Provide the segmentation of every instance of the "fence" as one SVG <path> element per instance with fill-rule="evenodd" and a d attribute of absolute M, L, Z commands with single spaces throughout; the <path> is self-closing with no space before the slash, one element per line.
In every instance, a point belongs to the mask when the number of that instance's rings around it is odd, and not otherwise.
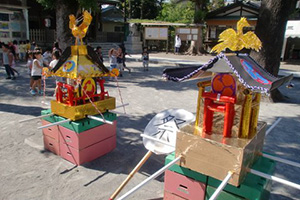
<path fill-rule="evenodd" d="M 56 37 L 56 33 L 55 30 L 51 29 L 45 30 L 47 29 L 30 29 L 30 41 L 34 41 L 38 43 L 53 43 Z"/>

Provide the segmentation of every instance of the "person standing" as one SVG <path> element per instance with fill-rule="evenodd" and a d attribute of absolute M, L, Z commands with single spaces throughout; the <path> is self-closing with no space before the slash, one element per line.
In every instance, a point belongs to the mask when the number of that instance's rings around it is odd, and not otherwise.
<path fill-rule="evenodd" d="M 147 50 L 149 49 L 146 47 L 144 47 L 142 55 L 142 59 L 143 63 L 144 71 L 148 71 L 149 61 L 149 54 Z"/>
<path fill-rule="evenodd" d="M 26 65 L 28 69 L 28 73 L 30 78 L 30 91 L 31 91 L 33 83 L 33 80 L 31 74 L 32 67 L 33 57 L 33 52 L 29 51 L 26 53 L 26 59 L 27 63 Z"/>
<path fill-rule="evenodd" d="M 118 48 L 117 53 L 117 65 L 119 72 L 119 76 L 122 77 L 123 75 L 122 76 L 123 66 L 123 53 L 121 48 Z"/>
<path fill-rule="evenodd" d="M 59 47 L 59 43 L 58 42 L 54 42 L 52 50 L 52 53 L 56 51 L 58 51 L 60 54 L 61 56 L 62 52 L 62 51 Z"/>
<path fill-rule="evenodd" d="M 26 57 L 25 59 L 27 50 L 26 46 L 25 41 L 20 41 L 20 48 L 19 46 L 20 50 L 20 60 L 22 61 L 26 60 Z"/>
<path fill-rule="evenodd" d="M 175 54 L 179 54 L 179 50 L 181 45 L 181 40 L 178 34 L 177 34 L 175 38 Z"/>
<path fill-rule="evenodd" d="M 20 50 L 18 43 L 15 39 L 13 42 L 13 46 L 15 53 L 15 60 L 18 61 L 19 60 L 19 56 Z"/>
<path fill-rule="evenodd" d="M 116 50 L 113 48 L 111 48 L 108 53 L 110 66 L 110 71 L 111 71 L 116 68 L 117 68 L 117 55 L 118 55 Z M 112 77 L 110 77 L 110 79 L 111 81 Z"/>
<path fill-rule="evenodd" d="M 96 50 L 95 51 L 99 58 L 102 63 L 103 63 L 103 59 L 102 50 L 101 46 L 97 46 Z"/>
<path fill-rule="evenodd" d="M 36 92 L 42 94 L 41 85 L 42 71 L 43 67 L 43 63 L 40 61 L 42 56 L 40 51 L 35 51 L 34 54 L 34 59 L 32 65 L 31 76 L 33 80 L 32 88 L 31 89 L 30 93 L 35 96 Z M 38 88 L 37 92 L 36 90 L 36 85 Z"/>
<path fill-rule="evenodd" d="M 121 48 L 123 57 L 122 58 L 123 70 L 126 69 L 130 72 L 128 73 L 131 73 L 131 69 L 127 67 L 125 63 L 126 59 L 126 55 L 127 55 L 131 56 L 126 52 L 126 49 L 124 43 L 122 43 L 122 44 L 118 46 Z"/>
<path fill-rule="evenodd" d="M 13 72 L 17 73 L 18 77 L 19 76 L 19 72 L 15 69 L 16 65 L 16 55 L 14 46 L 10 46 L 9 48 L 10 54 L 11 52 L 13 56 L 8 58 L 12 59 L 11 60 L 11 68 L 13 71 Z"/>
<path fill-rule="evenodd" d="M 9 47 L 8 45 L 4 44 L 2 46 L 3 54 L 2 58 L 3 60 L 3 64 L 5 68 L 7 74 L 7 78 L 5 79 L 10 79 L 14 80 L 15 79 L 15 75 L 13 70 L 12 67 L 14 59 L 14 55 L 10 52 Z"/>

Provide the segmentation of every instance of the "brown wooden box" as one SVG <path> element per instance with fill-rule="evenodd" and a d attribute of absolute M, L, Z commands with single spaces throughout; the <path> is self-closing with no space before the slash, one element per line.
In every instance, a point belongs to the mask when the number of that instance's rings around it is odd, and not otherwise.
<path fill-rule="evenodd" d="M 266 122 L 258 122 L 257 133 L 252 139 L 228 138 L 223 138 L 223 136 L 219 134 L 206 135 L 204 136 L 193 135 L 195 127 L 193 123 L 185 126 L 178 131 L 176 146 L 176 157 L 182 153 L 183 157 L 180 161 L 180 165 L 182 166 L 220 180 L 224 179 L 229 171 L 233 171 L 234 174 L 230 180 L 229 183 L 235 186 L 240 185 L 244 179 L 247 172 L 247 168 L 250 168 L 259 155 L 263 148 L 266 126 Z"/>

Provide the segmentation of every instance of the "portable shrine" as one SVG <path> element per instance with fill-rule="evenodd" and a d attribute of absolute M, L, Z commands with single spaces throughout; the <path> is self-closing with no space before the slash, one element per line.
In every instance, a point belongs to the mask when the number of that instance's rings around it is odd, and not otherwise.
<path fill-rule="evenodd" d="M 56 100 L 51 101 L 51 109 L 53 113 L 72 120 L 84 119 L 87 115 L 92 115 L 99 114 L 99 112 L 104 112 L 115 108 L 115 98 L 110 96 L 108 92 L 105 91 L 104 82 L 103 76 L 115 76 L 119 71 L 110 72 L 102 63 L 92 47 L 82 44 L 82 39 L 85 35 L 88 26 L 91 20 L 90 15 L 86 10 L 83 15 L 83 22 L 77 27 L 74 17 L 70 16 L 70 28 L 72 29 L 72 33 L 76 39 L 75 45 L 66 48 L 56 66 L 51 71 L 53 76 L 62 77 L 64 81 L 62 82 L 57 82 L 56 89 Z M 79 39 L 81 45 L 77 45 Z M 98 92 L 98 86 L 100 89 Z"/>
<path fill-rule="evenodd" d="M 236 33 L 233 29 L 225 30 L 220 36 L 221 43 L 212 49 L 220 53 L 207 63 L 198 67 L 190 67 L 179 69 L 166 69 L 163 76 L 169 80 L 178 81 L 182 81 L 194 78 L 199 78 L 203 79 L 197 85 L 199 89 L 198 96 L 196 118 L 195 122 L 180 129 L 177 135 L 176 152 L 176 157 L 182 154 L 184 157 L 181 161 L 180 165 L 218 179 L 222 180 L 230 170 L 235 172 L 229 183 L 238 186 L 244 179 L 247 171 L 257 159 L 263 147 L 265 133 L 266 123 L 258 121 L 259 109 L 261 94 L 268 94 L 274 89 L 291 80 L 293 75 L 281 78 L 275 77 L 269 73 L 247 54 L 238 53 L 245 47 L 257 50 L 260 49 L 261 43 L 254 33 L 248 32 L 243 35 L 242 28 L 247 25 L 246 19 L 242 18 L 238 23 Z M 219 52 L 229 47 L 234 53 L 223 54 Z"/>

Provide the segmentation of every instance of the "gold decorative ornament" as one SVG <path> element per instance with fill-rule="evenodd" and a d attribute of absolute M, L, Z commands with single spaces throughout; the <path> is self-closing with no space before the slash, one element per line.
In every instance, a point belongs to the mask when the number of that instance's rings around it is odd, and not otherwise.
<path fill-rule="evenodd" d="M 248 32 L 244 34 L 243 32 L 243 28 L 246 27 L 250 27 L 250 25 L 247 20 L 246 18 L 242 17 L 237 23 L 237 31 L 231 28 L 227 29 L 220 34 L 219 37 L 219 44 L 215 45 L 212 49 L 211 52 L 215 52 L 219 53 L 227 48 L 228 48 L 232 51 L 239 51 L 243 49 L 244 48 L 249 49 L 253 49 L 257 51 L 261 49 L 262 44 L 260 40 L 255 34 L 253 31 L 248 31 Z"/>

